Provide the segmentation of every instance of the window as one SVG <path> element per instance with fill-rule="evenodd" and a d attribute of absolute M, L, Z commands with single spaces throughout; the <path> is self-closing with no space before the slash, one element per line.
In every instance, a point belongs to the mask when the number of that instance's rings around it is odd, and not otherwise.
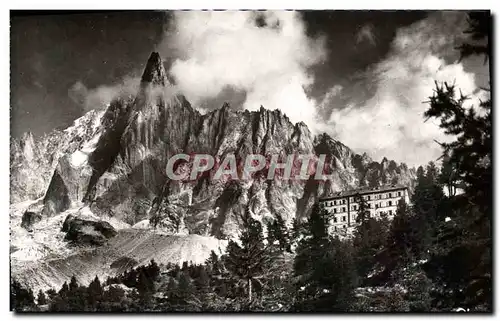
<path fill-rule="evenodd" d="M 346 227 L 346 225 L 343 225 L 344 230 Z"/>
<path fill-rule="evenodd" d="M 393 197 L 392 196 L 392 193 L 389 193 L 389 198 Z"/>
<path fill-rule="evenodd" d="M 398 196 L 403 196 L 401 194 L 403 193 L 399 192 L 398 191 Z"/>
<path fill-rule="evenodd" d="M 337 223 L 337 217 L 334 217 L 334 223 Z"/>
<path fill-rule="evenodd" d="M 345 204 L 346 203 L 346 199 L 343 199 L 342 202 L 342 204 Z"/>
<path fill-rule="evenodd" d="M 342 207 L 342 211 L 345 212 L 346 211 L 346 207 Z"/>
<path fill-rule="evenodd" d="M 334 208 L 334 213 L 337 213 L 337 208 Z"/>
<path fill-rule="evenodd" d="M 389 215 L 392 215 L 393 214 L 392 210 L 389 210 Z"/>
<path fill-rule="evenodd" d="M 370 200 L 370 196 L 368 194 L 367 199 L 368 200 Z"/>
<path fill-rule="evenodd" d="M 332 202 L 335 204 L 333 205 L 336 205 L 336 201 Z"/>
<path fill-rule="evenodd" d="M 388 206 L 392 206 L 392 201 L 388 201 Z"/>
<path fill-rule="evenodd" d="M 343 216 L 342 219 L 343 222 L 346 222 L 346 216 Z"/>

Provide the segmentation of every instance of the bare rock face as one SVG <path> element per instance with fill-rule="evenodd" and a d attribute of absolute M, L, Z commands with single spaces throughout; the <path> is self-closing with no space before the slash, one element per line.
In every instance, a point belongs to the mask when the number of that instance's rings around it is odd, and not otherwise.
<path fill-rule="evenodd" d="M 410 185 L 415 173 L 404 165 L 385 160 L 381 164 L 374 162 L 366 155 L 358 155 L 346 146 L 325 134 L 314 136 L 304 123 L 293 124 L 280 110 L 234 111 L 228 105 L 204 115 L 195 110 L 183 96 L 175 94 L 169 84 L 160 56 L 154 52 L 148 60 L 137 96 L 113 101 L 99 117 L 97 122 L 89 121 L 79 123 L 72 135 L 61 136 L 61 143 L 53 145 L 61 150 L 57 157 L 52 156 L 53 170 L 44 198 L 43 215 L 52 216 L 82 202 L 98 215 L 104 214 L 124 221 L 132 225 L 144 220 L 150 220 L 154 226 L 172 233 L 195 234 L 225 238 L 238 235 L 241 214 L 247 205 L 255 215 L 263 221 L 272 220 L 279 213 L 289 224 L 293 219 L 306 217 L 316 199 L 333 192 L 365 185 L 388 183 Z M 165 173 L 168 158 L 178 153 L 191 154 L 208 154 L 221 160 L 229 153 L 243 160 L 248 154 L 275 155 L 305 154 L 312 155 L 327 154 L 325 171 L 333 176 L 333 180 L 317 181 L 312 177 L 308 180 L 267 180 L 266 169 L 253 178 L 245 180 L 212 180 L 208 174 L 191 181 L 170 181 Z M 18 145 L 16 151 L 28 159 L 29 148 Z M 68 144 L 75 139 L 80 136 L 79 143 Z"/>
<path fill-rule="evenodd" d="M 87 149 L 102 130 L 101 119 L 103 112 L 93 110 L 76 120 L 73 125 L 62 131 L 56 130 L 36 140 L 31 133 L 25 133 L 19 140 L 11 139 L 10 166 L 11 203 L 15 203 L 28 200 L 38 199 L 44 195 L 48 187 L 55 169 L 58 164 L 59 158 L 65 155 L 69 155 L 78 150 Z"/>
<path fill-rule="evenodd" d="M 103 245 L 109 239 L 117 235 L 117 231 L 107 222 L 101 221 L 86 220 L 81 218 L 78 218 L 73 215 L 68 215 L 63 224 L 61 231 L 66 232 L 65 239 L 75 244 L 82 245 Z"/>

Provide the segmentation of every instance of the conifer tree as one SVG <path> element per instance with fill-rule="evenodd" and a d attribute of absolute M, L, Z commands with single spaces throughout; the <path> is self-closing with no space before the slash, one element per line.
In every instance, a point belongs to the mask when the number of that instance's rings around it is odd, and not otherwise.
<path fill-rule="evenodd" d="M 474 107 L 469 107 L 464 103 L 470 98 L 461 94 L 456 86 L 445 83 L 437 83 L 434 93 L 429 100 L 429 109 L 424 113 L 424 117 L 437 119 L 445 134 L 449 135 L 452 139 L 445 143 L 441 143 L 449 171 L 454 173 L 454 179 L 461 183 L 464 194 L 452 198 L 448 204 L 455 213 L 453 223 L 443 228 L 437 238 L 437 243 L 432 252 L 427 269 L 434 279 L 446 284 L 448 288 L 445 296 L 450 297 L 453 292 L 456 301 L 451 304 L 475 308 L 484 305 L 486 310 L 491 310 L 492 302 L 492 246 L 491 231 L 493 174 L 492 167 L 492 136 L 491 97 L 476 103 Z M 477 11 L 468 14 L 468 29 L 464 32 L 469 38 L 458 48 L 462 58 L 474 55 L 484 55 L 486 64 L 491 53 L 491 31 L 492 19 L 489 11 Z M 486 93 L 490 92 L 490 88 L 483 88 Z"/>
<path fill-rule="evenodd" d="M 328 234 L 328 213 L 316 203 L 309 218 L 305 235 L 299 243 L 294 263 L 294 273 L 297 280 L 295 300 L 292 310 L 297 311 L 347 311 L 352 300 L 354 288 L 357 282 L 357 278 L 353 259 L 354 255 L 350 244 L 344 243 L 337 239 L 332 240 Z"/>
<path fill-rule="evenodd" d="M 79 286 L 77 282 L 76 277 L 73 275 L 70 281 L 69 287 L 69 291 L 72 292 L 73 292 L 77 290 Z"/>
<path fill-rule="evenodd" d="M 356 265 L 354 247 L 348 242 L 343 242 L 336 238 L 331 241 L 330 248 L 321 264 L 315 270 L 322 285 L 322 293 L 314 304 L 314 311 L 337 312 L 345 312 L 350 310 L 354 300 L 354 290 L 358 284 L 358 276 L 356 272 Z"/>
<path fill-rule="evenodd" d="M 442 160 L 442 165 L 439 177 L 439 182 L 447 188 L 447 193 L 450 198 L 456 195 L 456 190 L 459 184 L 459 183 L 456 171 L 452 163 L 451 163 L 449 155 L 444 154 Z"/>
<path fill-rule="evenodd" d="M 369 208 L 367 203 L 363 196 L 358 193 L 354 198 L 358 206 L 357 213 L 356 222 L 358 225 L 362 225 L 362 224 L 367 222 L 370 218 L 371 217 Z"/>
<path fill-rule="evenodd" d="M 213 275 L 217 275 L 220 274 L 221 270 L 221 268 L 219 258 L 217 254 L 212 250 L 208 258 L 205 263 L 206 269 L 207 269 L 209 274 Z"/>
<path fill-rule="evenodd" d="M 140 269 L 139 272 L 137 285 L 137 289 L 140 295 L 143 297 L 149 296 L 154 290 L 154 284 L 150 277 L 146 273 L 145 269 Z"/>
<path fill-rule="evenodd" d="M 38 305 L 46 305 L 48 303 L 47 300 L 47 299 L 43 291 L 41 290 L 39 290 L 38 297 L 37 296 L 37 301 Z"/>
<path fill-rule="evenodd" d="M 67 296 L 69 292 L 69 287 L 67 283 L 68 282 L 64 282 L 64 283 L 61 288 L 59 292 L 58 291 L 59 296 L 63 298 Z"/>
<path fill-rule="evenodd" d="M 280 252 L 291 251 L 290 246 L 290 239 L 289 232 L 286 226 L 285 222 L 280 214 L 277 214 L 274 221 L 268 223 L 267 228 L 267 234 L 268 232 L 267 239 L 268 243 L 271 247 L 276 248 Z"/>
<path fill-rule="evenodd" d="M 173 297 L 173 302 L 177 309 L 183 310 L 190 309 L 189 304 L 192 297 L 194 295 L 195 289 L 189 276 L 187 271 L 182 271 L 179 275 L 178 279 L 178 283 L 176 287 L 176 291 Z"/>
<path fill-rule="evenodd" d="M 412 245 L 414 237 L 412 233 L 412 223 L 410 210 L 404 199 L 401 199 L 398 204 L 397 210 L 390 227 L 386 248 L 388 256 L 388 261 L 386 264 L 386 268 L 391 271 L 395 268 L 399 266 L 403 267 L 411 261 L 412 253 Z"/>
<path fill-rule="evenodd" d="M 19 311 L 30 310 L 35 306 L 33 291 L 29 289 L 24 288 L 20 283 L 15 280 L 13 280 L 11 284 L 11 310 Z"/>
<path fill-rule="evenodd" d="M 307 310 L 308 303 L 314 301 L 320 292 L 321 282 L 317 273 L 313 271 L 320 266 L 330 245 L 328 231 L 328 219 L 326 210 L 320 204 L 314 204 L 311 214 L 307 222 L 303 237 L 299 243 L 296 250 L 296 256 L 294 262 L 294 274 L 297 278 L 296 287 L 297 291 L 295 309 L 302 310 Z"/>
<path fill-rule="evenodd" d="M 146 268 L 147 272 L 147 276 L 152 280 L 150 281 L 157 281 L 160 275 L 160 269 L 158 265 L 154 259 L 151 259 L 150 263 Z"/>
<path fill-rule="evenodd" d="M 262 280 L 264 276 L 265 267 L 269 260 L 263 240 L 264 242 L 261 223 L 252 218 L 249 208 L 247 207 L 242 218 L 242 232 L 240 236 L 240 245 L 234 241 L 229 241 L 225 258 L 225 265 L 236 283 L 236 287 L 244 290 L 247 307 L 251 304 L 256 292 L 262 288 Z"/>
<path fill-rule="evenodd" d="M 357 224 L 354 234 L 353 244 L 356 255 L 356 266 L 359 276 L 362 278 L 366 277 L 377 261 L 376 256 L 383 248 L 385 244 L 388 231 L 388 222 L 387 218 L 378 220 L 372 217 L 366 201 L 362 196 L 358 194 L 355 199 L 359 207 L 356 220 Z"/>
<path fill-rule="evenodd" d="M 201 266 L 199 275 L 197 279 L 196 278 L 197 287 L 198 291 L 202 293 L 208 293 L 210 290 L 210 278 L 205 267 L 206 266 Z"/>
<path fill-rule="evenodd" d="M 99 303 L 102 301 L 103 291 L 103 289 L 100 281 L 98 277 L 96 275 L 93 280 L 89 285 L 87 289 L 89 307 L 92 311 L 96 311 Z"/>
<path fill-rule="evenodd" d="M 417 183 L 412 199 L 413 221 L 412 225 L 414 230 L 414 243 L 412 248 L 414 257 L 419 258 L 425 256 L 434 239 L 434 228 L 439 220 L 444 219 L 441 214 L 445 213 L 441 207 L 444 199 L 444 195 L 442 187 L 438 182 L 438 178 L 439 174 L 435 165 L 431 162 L 427 167 L 427 171 L 422 170 L 419 175 Z"/>
<path fill-rule="evenodd" d="M 310 284 L 311 272 L 316 264 L 322 259 L 325 252 L 329 245 L 328 225 L 327 212 L 320 204 L 314 204 L 311 214 L 307 222 L 304 238 L 299 243 L 296 252 L 296 256 L 294 262 L 294 274 L 302 279 L 299 283 L 299 286 Z M 306 288 L 306 293 L 308 292 Z"/>

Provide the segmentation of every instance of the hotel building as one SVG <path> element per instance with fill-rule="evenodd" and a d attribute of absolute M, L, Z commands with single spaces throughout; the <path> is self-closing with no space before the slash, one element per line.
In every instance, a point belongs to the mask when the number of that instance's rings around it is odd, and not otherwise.
<path fill-rule="evenodd" d="M 347 228 L 355 225 L 359 206 L 357 199 L 358 195 L 364 199 L 370 212 L 370 217 L 380 218 L 381 214 L 385 213 L 389 219 L 392 219 L 396 213 L 398 203 L 402 198 L 409 205 L 409 195 L 407 187 L 400 185 L 393 185 L 389 186 L 376 188 L 365 188 L 340 192 L 337 192 L 328 197 L 322 198 L 319 201 L 332 216 L 332 220 L 330 225 L 334 231 Z"/>

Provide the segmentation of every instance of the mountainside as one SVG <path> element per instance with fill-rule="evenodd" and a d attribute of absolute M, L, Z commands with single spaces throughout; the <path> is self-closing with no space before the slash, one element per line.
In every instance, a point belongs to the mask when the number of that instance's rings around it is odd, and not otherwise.
<path fill-rule="evenodd" d="M 101 118 L 104 112 L 92 110 L 80 118 L 74 121 L 73 125 L 64 130 L 56 130 L 40 138 L 34 138 L 31 132 L 26 132 L 19 140 L 11 139 L 10 154 L 10 173 L 11 203 L 16 203 L 32 199 L 36 199 L 44 195 L 52 176 L 54 170 L 58 163 L 60 157 L 66 154 L 70 154 L 78 150 L 86 150 L 93 144 L 98 137 L 98 134 L 104 129 L 101 125 Z"/>
<path fill-rule="evenodd" d="M 381 163 L 374 162 L 366 155 L 358 155 L 344 145 L 325 134 L 313 136 L 304 123 L 292 124 L 280 110 L 232 111 L 228 105 L 205 115 L 198 113 L 183 96 L 170 94 L 165 70 L 159 54 L 153 53 L 147 62 L 138 96 L 119 99 L 112 102 L 105 112 L 92 111 L 76 121 L 73 126 L 61 132 L 56 132 L 36 141 L 29 133 L 20 142 L 13 142 L 11 169 L 11 192 L 12 202 L 40 197 L 44 194 L 42 214 L 49 217 L 82 203 L 89 206 L 94 214 L 112 216 L 131 225 L 155 215 L 160 217 L 160 226 L 173 233 L 185 232 L 220 237 L 237 235 L 238 216 L 248 202 L 254 214 L 263 219 L 280 213 L 289 223 L 293 218 L 306 216 L 311 206 L 318 197 L 337 191 L 362 185 L 371 186 L 396 183 L 410 185 L 415 173 L 405 165 L 384 159 Z M 326 171 L 332 173 L 333 181 L 297 181 L 254 179 L 243 181 L 213 181 L 204 176 L 195 181 L 183 182 L 168 180 L 165 171 L 168 159 L 176 153 L 203 153 L 222 158 L 229 153 L 242 159 L 249 154 L 327 154 Z"/>
<path fill-rule="evenodd" d="M 65 130 L 56 131 L 38 139 L 27 133 L 18 141 L 11 141 L 11 252 L 13 276 L 36 287 L 58 286 L 72 273 L 66 266 L 77 266 L 88 280 L 95 273 L 109 273 L 105 256 L 119 259 L 127 253 L 134 262 L 140 262 L 153 257 L 160 262 L 186 260 L 196 243 L 204 244 L 197 255 L 197 260 L 205 260 L 212 250 L 221 249 L 211 240 L 238 237 L 241 214 L 247 205 L 256 219 L 265 222 L 280 214 L 287 224 L 307 216 L 316 199 L 334 192 L 361 186 L 374 186 L 397 183 L 412 187 L 415 170 L 385 159 L 379 164 L 365 154 L 359 155 L 326 134 L 314 136 L 304 123 L 293 124 L 280 110 L 234 111 L 226 104 L 219 109 L 203 115 L 196 111 L 182 95 L 174 94 L 159 54 L 153 53 L 147 63 L 137 95 L 115 99 L 102 111 L 90 111 Z M 271 155 L 326 155 L 325 172 L 332 176 L 332 180 L 315 180 L 313 176 L 306 180 L 266 179 L 266 168 L 247 180 L 233 180 L 223 177 L 217 181 L 205 174 L 194 180 L 173 181 L 168 178 L 166 171 L 168 159 L 178 153 L 211 155 L 219 160 L 232 153 L 238 161 L 250 154 Z M 113 237 L 99 249 L 70 245 L 62 229 L 65 219 L 69 214 L 82 219 L 74 237 L 92 242 L 97 241 L 95 227 L 105 226 Z M 159 252 L 143 252 L 151 240 L 152 235 L 159 235 L 164 245 Z M 148 239 L 141 245 L 144 250 L 128 249 L 137 239 L 144 236 Z M 192 162 L 177 166 L 176 172 L 188 170 Z M 167 255 L 168 251 L 187 252 L 174 258 Z M 106 242 L 101 234 L 98 243 Z M 180 237 L 172 243 L 170 237 Z"/>

